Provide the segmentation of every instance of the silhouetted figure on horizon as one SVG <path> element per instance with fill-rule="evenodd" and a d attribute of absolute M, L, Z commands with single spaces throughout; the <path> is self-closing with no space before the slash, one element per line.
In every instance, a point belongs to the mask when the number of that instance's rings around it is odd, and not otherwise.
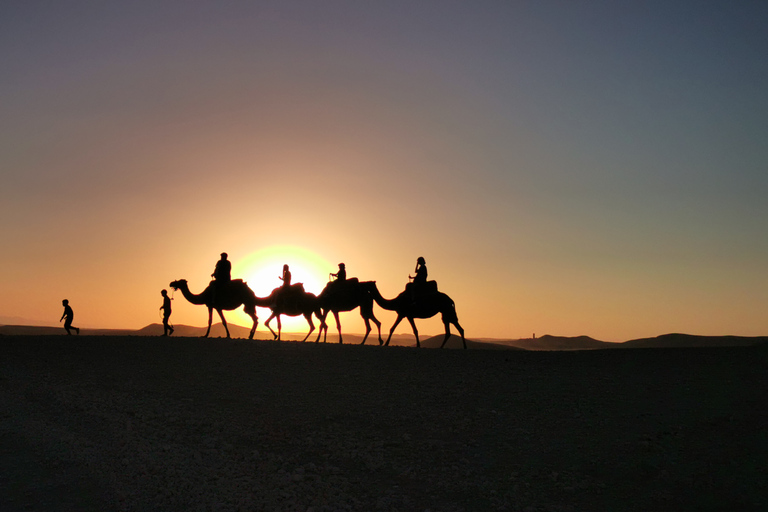
<path fill-rule="evenodd" d="M 418 318 L 426 319 L 441 313 L 443 323 L 445 327 L 445 336 L 441 346 L 445 345 L 450 336 L 450 323 L 456 327 L 461 337 L 464 349 L 467 348 L 463 329 L 459 324 L 453 300 L 445 294 L 437 291 L 435 282 L 435 290 L 431 290 L 431 284 L 435 281 L 430 281 L 429 292 L 419 296 L 417 300 L 413 300 L 408 288 L 395 298 L 390 300 L 383 298 L 377 288 L 375 282 L 371 283 L 370 293 L 377 304 L 382 308 L 397 313 L 397 319 L 390 329 L 389 336 L 383 345 L 388 346 L 391 338 L 397 326 L 404 318 L 408 320 L 412 328 L 418 347 L 420 347 L 419 335 L 414 320 Z M 409 282 L 410 287 L 414 285 Z"/>
<path fill-rule="evenodd" d="M 414 301 L 425 291 L 428 273 L 424 257 L 418 257 L 415 269 L 415 276 L 409 275 L 409 280 L 412 281 L 410 288 L 411 288 L 411 294 Z"/>
<path fill-rule="evenodd" d="M 338 263 L 339 271 L 336 273 L 329 273 L 329 282 L 324 290 L 327 296 L 330 294 L 337 293 L 347 284 L 346 269 L 344 263 Z"/>
<path fill-rule="evenodd" d="M 428 272 L 427 271 L 425 260 L 423 257 L 418 257 L 415 269 L 416 276 L 409 276 L 409 280 L 412 280 L 414 284 L 418 286 L 426 284 Z"/>
<path fill-rule="evenodd" d="M 71 335 L 70 329 L 74 329 L 79 336 L 80 329 L 71 325 L 74 317 L 74 313 L 72 309 L 69 305 L 69 300 L 65 299 L 61 302 L 64 307 L 64 312 L 60 320 L 60 322 L 66 318 L 64 325 L 67 335 Z"/>
<path fill-rule="evenodd" d="M 291 286 L 291 273 L 287 264 L 284 264 L 283 269 L 283 273 L 281 277 L 279 277 L 283 282 L 283 288 L 287 288 Z"/>
<path fill-rule="evenodd" d="M 223 252 L 220 256 L 220 260 L 216 263 L 214 271 L 211 276 L 214 280 L 212 291 L 214 298 L 217 292 L 221 289 L 226 288 L 231 281 L 231 263 L 228 259 L 227 253 Z"/>
<path fill-rule="evenodd" d="M 242 279 L 233 280 L 226 288 L 214 293 L 217 284 L 213 280 L 201 294 L 194 294 L 190 291 L 186 280 L 180 279 L 170 283 L 169 287 L 181 291 L 183 295 L 191 304 L 204 305 L 208 308 L 208 329 L 203 337 L 209 337 L 212 323 L 212 313 L 214 309 L 217 311 L 227 334 L 228 339 L 230 335 L 226 320 L 223 313 L 224 310 L 232 310 L 244 305 L 244 312 L 252 318 L 253 324 L 248 338 L 252 340 L 258 321 L 255 308 L 257 299 L 254 293 Z"/>
<path fill-rule="evenodd" d="M 171 314 L 171 299 L 168 295 L 167 290 L 164 289 L 160 292 L 163 297 L 163 304 L 159 309 L 163 310 L 163 322 L 164 332 L 163 336 L 171 335 L 174 331 L 173 327 L 169 325 L 169 318 Z"/>
<path fill-rule="evenodd" d="M 373 312 L 373 299 L 369 291 L 374 282 L 360 282 L 358 278 L 354 277 L 347 279 L 344 263 L 339 263 L 339 273 L 330 274 L 331 279 L 336 276 L 336 280 L 330 281 L 318 297 L 323 317 L 323 324 L 329 312 L 333 313 L 339 335 L 339 343 L 343 343 L 339 314 L 341 312 L 351 311 L 359 307 L 361 315 L 366 325 L 366 333 L 361 343 L 364 345 L 371 331 L 370 321 L 376 324 L 378 331 L 379 345 L 383 343 L 381 336 L 381 324 L 376 318 Z M 318 334 L 317 343 L 322 335 L 326 341 L 328 327 L 325 323 Z"/>
<path fill-rule="evenodd" d="M 273 312 L 264 324 L 272 333 L 275 339 L 280 340 L 282 327 L 281 315 L 294 316 L 304 316 L 308 323 L 310 330 L 302 341 L 306 341 L 315 328 L 311 318 L 313 314 L 319 319 L 321 331 L 327 328 L 319 304 L 318 297 L 311 293 L 305 291 L 302 283 L 291 284 L 291 276 L 288 270 L 288 265 L 284 265 L 283 285 L 273 290 L 269 296 L 264 298 L 257 298 L 257 305 L 270 308 Z M 273 318 L 277 318 L 278 332 L 274 331 L 269 324 Z"/>
<path fill-rule="evenodd" d="M 218 282 L 227 282 L 231 281 L 231 263 L 228 259 L 227 253 L 223 252 L 219 261 L 217 261 L 214 272 L 211 276 Z"/>
<path fill-rule="evenodd" d="M 345 265 L 344 263 L 340 263 L 338 264 L 339 270 L 336 274 L 332 273 L 330 275 L 331 277 L 335 277 L 336 282 L 342 282 L 346 280 L 346 270 Z"/>

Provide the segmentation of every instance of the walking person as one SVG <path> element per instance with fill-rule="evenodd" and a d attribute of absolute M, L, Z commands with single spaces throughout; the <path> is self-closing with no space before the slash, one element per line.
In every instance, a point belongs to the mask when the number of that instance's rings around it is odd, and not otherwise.
<path fill-rule="evenodd" d="M 169 323 L 169 318 L 171 314 L 171 299 L 168 295 L 167 290 L 164 289 L 160 292 L 163 297 L 163 304 L 159 309 L 163 310 L 163 322 L 164 332 L 163 336 L 167 336 L 171 335 L 174 331 L 173 327 Z"/>
<path fill-rule="evenodd" d="M 69 306 L 69 302 L 66 298 L 61 302 L 64 307 L 64 312 L 60 320 L 60 322 L 65 319 L 64 327 L 67 333 L 67 335 L 71 335 L 71 329 L 74 329 L 79 336 L 80 329 L 72 325 L 74 314 L 73 309 Z"/>

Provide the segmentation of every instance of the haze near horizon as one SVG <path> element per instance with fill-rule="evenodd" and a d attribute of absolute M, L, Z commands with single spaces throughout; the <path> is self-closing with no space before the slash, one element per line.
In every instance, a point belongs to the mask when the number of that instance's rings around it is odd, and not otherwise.
<path fill-rule="evenodd" d="M 289 263 L 310 292 L 318 293 L 339 262 L 346 262 L 349 277 L 376 281 L 384 297 L 401 292 L 419 256 L 425 257 L 430 276 L 453 300 L 468 338 L 517 338 L 546 333 L 619 341 L 673 332 L 751 336 L 766 334 L 768 179 L 768 35 L 762 25 L 768 5 L 758 2 L 519 2 L 206 2 L 8 2 L 0 5 L 0 96 L 1 235 L 5 249 L 0 254 L 0 316 L 56 323 L 68 298 L 79 327 L 138 328 L 159 321 L 160 291 L 174 279 L 186 278 L 193 292 L 203 291 L 221 251 L 229 253 L 234 278 L 245 278 L 260 296 L 278 286 L 282 263 Z M 207 310 L 188 303 L 176 293 L 172 322 L 204 326 Z M 343 332 L 364 332 L 358 312 L 342 314 Z M 440 318 L 416 322 L 422 335 L 441 333 Z M 395 315 L 374 308 L 387 331 Z M 228 320 L 245 326 L 247 317 L 229 312 Z M 283 329 L 303 331 L 302 320 Z M 396 332 L 411 332 L 405 321 Z"/>

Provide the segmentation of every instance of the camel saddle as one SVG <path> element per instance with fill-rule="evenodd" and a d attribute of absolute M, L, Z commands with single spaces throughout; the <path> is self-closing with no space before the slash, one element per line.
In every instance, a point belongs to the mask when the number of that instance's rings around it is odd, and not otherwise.
<path fill-rule="evenodd" d="M 414 283 L 410 283 L 406 284 L 406 291 L 411 292 L 418 296 L 422 296 L 427 295 L 438 293 L 438 289 L 437 282 L 433 280 L 434 281 L 428 281 L 421 287 L 416 286 Z"/>
<path fill-rule="evenodd" d="M 223 281 L 213 280 L 212 282 L 217 289 L 224 291 L 228 291 L 237 289 L 247 285 L 246 284 L 243 279 L 232 279 L 228 281 Z"/>
<path fill-rule="evenodd" d="M 348 287 L 359 284 L 359 278 L 350 278 L 342 281 L 331 281 L 328 288 L 329 292 L 334 293 L 334 294 L 345 290 L 349 288 Z"/>

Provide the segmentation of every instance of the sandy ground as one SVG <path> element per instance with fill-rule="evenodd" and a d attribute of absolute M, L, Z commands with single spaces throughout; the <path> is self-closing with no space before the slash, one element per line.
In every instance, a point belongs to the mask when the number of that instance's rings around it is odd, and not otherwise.
<path fill-rule="evenodd" d="M 458 511 L 507 510 L 534 511 L 599 510 L 663 511 L 768 510 L 767 347 L 606 350 L 577 352 L 469 351 L 192 338 L 2 336 L 0 366 L 0 511 L 220 510 L 331 511 L 341 510 Z"/>

